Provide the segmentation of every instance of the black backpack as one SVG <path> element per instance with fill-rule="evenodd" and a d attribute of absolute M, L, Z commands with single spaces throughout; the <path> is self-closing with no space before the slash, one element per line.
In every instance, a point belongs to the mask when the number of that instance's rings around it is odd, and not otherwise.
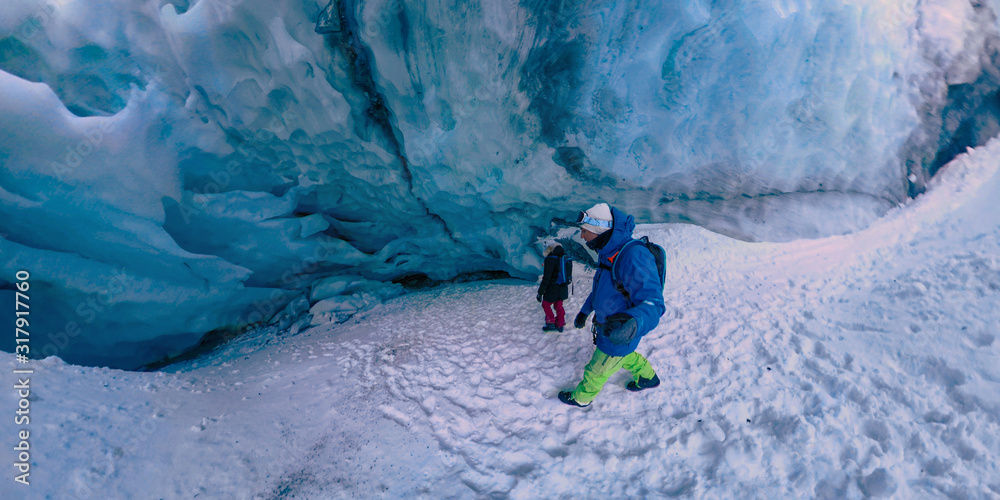
<path fill-rule="evenodd" d="M 555 284 L 560 285 L 567 285 L 572 283 L 572 260 L 568 255 L 559 256 L 559 266 L 557 275 L 555 280 Z"/>
<path fill-rule="evenodd" d="M 664 249 L 659 245 L 648 240 L 648 237 L 644 236 L 639 239 L 633 239 L 622 246 L 618 253 L 620 255 L 630 246 L 637 243 L 643 244 L 648 251 L 652 254 L 655 262 L 662 291 L 665 284 L 665 272 L 666 254 Z M 611 267 L 612 279 L 615 289 L 624 296 L 627 302 L 631 302 L 629 293 L 618 279 L 616 271 L 618 259 L 616 258 Z"/>

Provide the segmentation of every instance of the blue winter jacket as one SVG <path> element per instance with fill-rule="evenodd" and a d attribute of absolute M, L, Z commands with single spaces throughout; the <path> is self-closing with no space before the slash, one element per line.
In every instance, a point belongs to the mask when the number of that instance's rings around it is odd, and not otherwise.
<path fill-rule="evenodd" d="M 637 321 L 637 333 L 628 345 L 614 345 L 606 335 L 597 334 L 596 347 L 609 356 L 624 356 L 634 351 L 643 336 L 657 326 L 659 319 L 666 311 L 655 261 L 651 253 L 640 243 L 633 244 L 620 255 L 619 250 L 632 239 L 632 233 L 635 227 L 634 218 L 612 207 L 613 224 L 611 237 L 598 254 L 600 262 L 609 266 L 617 260 L 617 274 L 621 283 L 629 293 L 631 300 L 627 303 L 625 297 L 615 289 L 611 269 L 599 268 L 594 277 L 592 290 L 579 312 L 589 314 L 596 311 L 594 322 L 604 325 L 607 317 L 624 311 Z"/>

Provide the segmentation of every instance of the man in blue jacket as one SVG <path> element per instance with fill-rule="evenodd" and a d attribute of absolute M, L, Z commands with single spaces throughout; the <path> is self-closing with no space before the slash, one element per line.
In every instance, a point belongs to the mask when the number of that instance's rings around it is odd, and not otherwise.
<path fill-rule="evenodd" d="M 603 203 L 599 203 L 580 215 L 581 235 L 588 247 L 597 252 L 599 257 L 599 268 L 593 280 L 593 288 L 573 323 L 576 328 L 583 328 L 590 313 L 595 312 L 593 327 L 596 350 L 585 368 L 583 378 L 573 391 L 559 392 L 559 400 L 569 405 L 583 407 L 588 406 L 596 397 L 611 375 L 624 368 L 632 374 L 633 380 L 625 387 L 632 392 L 659 386 L 660 381 L 648 360 L 635 351 L 642 337 L 654 328 L 665 311 L 660 279 L 653 256 L 642 244 L 629 245 L 625 252 L 620 252 L 631 239 L 635 225 L 633 217 Z M 612 264 L 615 268 L 619 283 L 627 293 L 628 297 L 617 288 L 612 277 Z"/>

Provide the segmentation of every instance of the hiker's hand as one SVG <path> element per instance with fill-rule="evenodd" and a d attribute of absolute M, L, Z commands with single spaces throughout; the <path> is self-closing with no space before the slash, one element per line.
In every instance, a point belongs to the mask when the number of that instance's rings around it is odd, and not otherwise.
<path fill-rule="evenodd" d="M 536 301 L 538 302 L 542 302 L 542 294 L 540 293 L 539 292 L 536 296 Z"/>
<path fill-rule="evenodd" d="M 589 315 L 582 313 L 578 313 L 574 321 L 574 326 L 578 329 L 586 327 L 586 321 Z"/>
<path fill-rule="evenodd" d="M 628 345 L 635 337 L 638 326 L 636 321 L 633 317 L 626 313 L 617 313 L 607 318 L 605 329 L 607 335 L 613 344 L 620 345 Z"/>

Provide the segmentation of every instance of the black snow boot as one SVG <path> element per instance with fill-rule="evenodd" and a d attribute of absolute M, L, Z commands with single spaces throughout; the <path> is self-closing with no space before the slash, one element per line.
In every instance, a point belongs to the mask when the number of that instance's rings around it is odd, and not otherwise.
<path fill-rule="evenodd" d="M 626 385 L 626 389 L 633 392 L 637 392 L 645 389 L 654 388 L 660 385 L 660 381 L 657 375 L 655 373 L 652 378 L 648 379 L 639 379 L 638 382 L 632 381 Z"/>
<path fill-rule="evenodd" d="M 546 323 L 544 327 L 543 326 L 542 331 L 548 332 L 557 330 L 557 328 L 554 323 Z"/>
<path fill-rule="evenodd" d="M 564 403 L 571 406 L 582 407 L 586 407 L 590 405 L 590 403 L 585 404 L 581 404 L 572 398 L 572 392 L 568 391 L 563 391 L 558 394 L 559 400 Z"/>

